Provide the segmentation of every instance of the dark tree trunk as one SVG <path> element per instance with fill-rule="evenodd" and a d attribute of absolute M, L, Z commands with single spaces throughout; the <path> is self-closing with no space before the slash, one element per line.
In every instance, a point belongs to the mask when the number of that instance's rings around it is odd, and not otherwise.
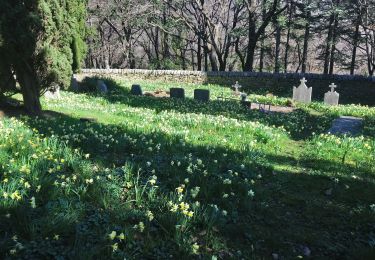
<path fill-rule="evenodd" d="M 354 75 L 356 59 L 357 48 L 359 37 L 359 28 L 360 24 L 359 21 L 357 21 L 355 32 L 354 34 L 352 56 L 350 70 L 350 75 Z M 360 18 L 357 19 L 359 20 Z"/>
<path fill-rule="evenodd" d="M 275 66 L 274 71 L 275 73 L 279 73 L 280 71 L 280 53 L 281 35 L 281 28 L 277 21 L 275 21 L 276 25 L 276 37 L 275 54 Z M 277 18 L 276 16 L 275 18 Z"/>
<path fill-rule="evenodd" d="M 287 73 L 288 71 L 288 57 L 289 53 L 290 41 L 291 28 L 292 22 L 293 10 L 291 4 L 289 4 L 288 7 L 289 16 L 288 17 L 288 28 L 286 38 L 285 48 L 284 65 L 284 72 Z"/>
<path fill-rule="evenodd" d="M 199 36 L 198 35 L 197 51 L 197 70 L 200 71 L 202 70 L 202 54 L 201 37 Z"/>
<path fill-rule="evenodd" d="M 262 72 L 263 72 L 264 64 L 264 52 L 265 54 L 264 45 L 264 39 L 262 36 L 260 51 L 259 67 L 259 71 Z"/>
<path fill-rule="evenodd" d="M 330 17 L 329 25 L 328 29 L 328 33 L 326 41 L 326 46 L 324 56 L 324 69 L 323 73 L 325 74 L 328 74 L 329 69 L 330 53 L 332 41 L 333 29 L 334 18 L 334 14 L 333 13 Z"/>
<path fill-rule="evenodd" d="M 336 48 L 336 44 L 338 32 L 338 17 L 336 13 L 335 17 L 332 40 L 331 53 L 330 62 L 329 75 L 332 75 L 334 71 L 335 57 Z M 339 1 L 337 1 L 337 4 L 339 4 Z"/>
<path fill-rule="evenodd" d="M 21 70 L 16 71 L 17 79 L 20 85 L 24 103 L 24 106 L 27 112 L 34 115 L 40 114 L 42 109 L 41 104 L 39 99 L 39 95 L 40 95 L 37 81 L 34 76 L 30 72 L 25 69 L 21 69 Z"/>
<path fill-rule="evenodd" d="M 304 73 L 306 72 L 307 64 L 308 45 L 309 42 L 310 26 L 310 25 L 308 21 L 307 21 L 305 26 L 304 43 L 303 49 L 302 62 L 302 73 Z M 306 18 L 309 19 L 309 17 Z"/>
<path fill-rule="evenodd" d="M 218 71 L 217 59 L 215 54 L 212 49 L 212 47 L 208 47 L 208 54 L 212 70 L 213 71 Z"/>
<path fill-rule="evenodd" d="M 256 24 L 252 17 L 249 18 L 248 39 L 248 44 L 246 54 L 246 60 L 245 64 L 244 71 L 253 71 L 254 56 L 256 47 L 256 45 L 258 38 L 256 34 Z"/>

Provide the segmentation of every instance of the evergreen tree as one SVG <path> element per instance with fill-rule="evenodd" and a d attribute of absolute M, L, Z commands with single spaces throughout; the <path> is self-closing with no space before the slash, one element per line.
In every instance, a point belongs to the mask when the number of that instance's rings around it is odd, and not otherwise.
<path fill-rule="evenodd" d="M 55 86 L 68 87 L 73 69 L 78 70 L 86 52 L 84 40 L 86 30 L 85 25 L 87 0 L 0 0 L 0 51 L 2 55 L 0 70 L 0 74 L 6 75 L 11 71 L 15 73 L 23 98 L 26 110 L 31 113 L 39 113 L 41 109 L 39 98 L 42 92 Z M 0 84 L 6 84 L 3 80 Z M 0 90 L 7 88 L 3 86 Z"/>

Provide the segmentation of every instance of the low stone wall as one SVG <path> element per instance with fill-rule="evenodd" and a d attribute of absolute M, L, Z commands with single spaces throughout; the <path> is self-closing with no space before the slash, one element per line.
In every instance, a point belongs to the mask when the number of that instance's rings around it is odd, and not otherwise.
<path fill-rule="evenodd" d="M 95 76 L 115 78 L 126 78 L 132 80 L 142 79 L 143 80 L 150 80 L 166 82 L 205 84 L 217 84 L 228 87 L 232 85 L 237 81 L 243 86 L 243 90 L 248 93 L 257 93 L 261 94 L 270 93 L 282 97 L 292 97 L 293 86 L 299 86 L 301 78 L 306 77 L 308 87 L 313 87 L 313 100 L 323 101 L 325 92 L 329 91 L 329 85 L 334 82 L 338 87 L 336 91 L 340 94 L 340 104 L 358 104 L 375 106 L 375 77 L 371 77 L 344 75 L 331 75 L 291 73 L 282 73 L 278 74 L 270 73 L 248 72 L 202 72 L 198 71 L 150 70 L 112 69 L 107 70 L 95 69 L 84 69 L 78 78 L 82 78 L 86 76 Z"/>

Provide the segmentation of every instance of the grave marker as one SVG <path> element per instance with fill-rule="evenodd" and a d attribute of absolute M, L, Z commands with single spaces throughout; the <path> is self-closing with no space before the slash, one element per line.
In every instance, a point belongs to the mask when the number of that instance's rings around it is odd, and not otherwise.
<path fill-rule="evenodd" d="M 179 98 L 184 99 L 185 97 L 185 90 L 182 88 L 170 88 L 170 97 L 173 98 Z"/>
<path fill-rule="evenodd" d="M 70 86 L 73 91 L 80 91 L 80 86 L 75 76 L 76 75 L 72 75 L 71 80 L 71 86 Z"/>
<path fill-rule="evenodd" d="M 102 80 L 98 80 L 97 83 L 97 91 L 99 91 L 101 93 L 107 93 L 108 91 L 108 89 L 104 81 Z"/>
<path fill-rule="evenodd" d="M 293 100 L 296 101 L 306 103 L 311 103 L 312 91 L 312 87 L 307 87 L 306 84 L 307 80 L 304 78 L 303 78 L 299 87 L 293 87 Z"/>
<path fill-rule="evenodd" d="M 59 99 L 61 98 L 60 91 L 60 87 L 58 86 L 56 86 L 51 89 L 45 92 L 44 96 L 48 99 Z"/>
<path fill-rule="evenodd" d="M 329 86 L 332 89 L 329 92 L 325 93 L 324 99 L 324 103 L 328 105 L 332 105 L 334 106 L 339 104 L 339 98 L 340 94 L 335 91 L 336 90 L 334 89 L 338 87 L 333 83 Z"/>
<path fill-rule="evenodd" d="M 243 87 L 238 83 L 240 82 L 236 81 L 235 85 L 232 86 L 232 87 L 234 90 L 234 94 L 236 95 L 240 95 L 240 89 Z"/>
<path fill-rule="evenodd" d="M 131 89 L 131 93 L 132 95 L 141 96 L 143 95 L 143 93 L 140 85 L 132 85 Z"/>
<path fill-rule="evenodd" d="M 195 89 L 194 92 L 194 99 L 197 100 L 205 102 L 208 102 L 210 98 L 210 91 L 205 89 Z"/>

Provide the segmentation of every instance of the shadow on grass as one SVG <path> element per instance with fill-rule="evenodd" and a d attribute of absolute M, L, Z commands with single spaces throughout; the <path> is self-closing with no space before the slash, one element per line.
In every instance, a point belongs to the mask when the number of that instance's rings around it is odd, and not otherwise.
<path fill-rule="evenodd" d="M 151 109 L 157 112 L 168 111 L 174 111 L 180 113 L 188 113 L 203 114 L 215 116 L 223 116 L 240 120 L 249 121 L 258 121 L 269 126 L 282 126 L 289 132 L 294 140 L 301 140 L 309 138 L 313 132 L 318 133 L 324 133 L 329 129 L 331 122 L 334 118 L 332 116 L 312 114 L 302 109 L 298 109 L 291 113 L 266 113 L 256 110 L 251 110 L 244 106 L 239 101 L 232 101 L 212 100 L 206 103 L 189 98 L 184 99 L 164 98 L 160 98 L 145 96 L 134 96 L 130 94 L 130 91 L 119 84 L 115 80 L 107 79 L 103 79 L 108 87 L 109 94 L 105 95 L 100 95 L 93 91 L 85 93 L 94 97 L 99 96 L 104 98 L 111 103 L 117 103 L 136 108 L 144 108 Z M 96 82 L 96 78 L 88 78 L 87 82 Z M 87 89 L 92 89 L 92 86 Z"/>
<path fill-rule="evenodd" d="M 242 257 L 270 257 L 273 252 L 291 258 L 301 254 L 309 248 L 312 257 L 345 258 L 374 255 L 373 249 L 370 245 L 375 233 L 374 216 L 367 207 L 374 202 L 375 182 L 337 176 L 339 183 L 324 175 L 321 165 L 342 169 L 346 167 L 327 161 L 315 160 L 313 170 L 322 170 L 319 174 L 308 174 L 304 172 L 293 173 L 288 171 L 274 174 L 273 167 L 274 163 L 286 163 L 292 170 L 297 163 L 292 157 L 268 154 L 264 156 L 251 152 L 238 152 L 218 146 L 208 147 L 189 144 L 183 145 L 179 136 L 168 136 L 159 132 L 137 132 L 124 126 L 119 127 L 92 122 L 84 122 L 63 114 L 44 121 L 30 119 L 25 122 L 32 128 L 36 128 L 42 133 L 48 136 L 52 134 L 62 136 L 73 133 L 78 137 L 70 146 L 81 149 L 85 152 L 93 155 L 92 160 L 105 166 L 115 165 L 119 166 L 129 163 L 147 168 L 147 162 L 151 161 L 160 182 L 160 189 L 166 193 L 190 178 L 189 187 L 200 186 L 201 190 L 197 199 L 203 204 L 215 204 L 229 212 L 228 217 L 215 224 L 215 238 L 226 243 L 227 251 L 222 257 L 234 256 L 238 250 L 242 251 Z M 185 169 L 190 165 L 185 156 L 191 153 L 194 161 L 201 157 L 205 166 L 216 175 L 188 174 Z M 238 171 L 238 182 L 224 191 L 219 183 L 221 178 L 228 178 L 228 170 Z M 255 192 L 255 197 L 251 200 L 242 193 L 244 178 L 256 180 L 252 188 Z M 172 239 L 159 228 L 154 235 L 155 247 L 160 247 L 163 241 Z M 149 151 L 145 142 L 152 139 L 161 144 L 161 151 Z M 9 219 L 1 224 L 6 234 L 12 234 L 15 228 Z M 177 171 L 170 165 L 171 160 L 182 162 L 182 169 Z M 116 140 L 120 140 L 119 144 L 111 143 L 106 139 L 102 144 L 100 140 L 104 136 L 111 136 Z M 207 248 L 213 248 L 211 242 L 199 237 L 199 242 Z M 207 227 L 197 222 L 195 233 L 203 232 Z M 228 201 L 222 198 L 223 192 L 236 194 Z M 324 191 L 332 188 L 332 195 L 327 196 Z M 27 216 L 33 214 L 26 209 L 21 212 Z M 95 131 L 104 134 L 98 138 L 93 135 Z M 73 246 L 70 241 L 75 239 L 70 237 L 65 246 Z M 108 223 L 102 222 L 103 228 L 110 228 Z M 153 250 L 143 253 L 151 257 Z M 246 161 L 245 170 L 239 166 Z M 208 150 L 215 148 L 215 152 L 209 154 Z M 82 219 L 88 218 L 89 215 L 82 214 Z M 67 229 L 74 230 L 78 227 L 67 227 Z M 214 163 L 215 158 L 220 162 Z M 228 154 L 227 158 L 222 156 Z"/>

